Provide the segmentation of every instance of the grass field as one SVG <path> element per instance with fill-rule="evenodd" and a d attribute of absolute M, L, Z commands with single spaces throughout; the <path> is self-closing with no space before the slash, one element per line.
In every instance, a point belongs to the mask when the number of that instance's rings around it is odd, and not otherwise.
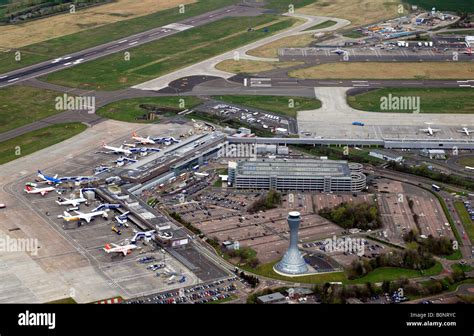
<path fill-rule="evenodd" d="M 305 47 L 315 40 L 312 36 L 312 32 L 307 34 L 303 34 L 292 36 L 286 37 L 275 41 L 262 46 L 251 50 L 246 53 L 249 55 L 259 57 L 276 58 L 278 55 L 278 49 L 286 47 Z"/>
<path fill-rule="evenodd" d="M 387 19 L 400 16 L 398 12 L 398 7 L 402 2 L 398 0 L 332 0 L 330 1 L 315 1 L 311 4 L 298 10 L 298 13 L 321 16 L 325 16 L 341 18 L 351 21 L 351 27 L 356 27 L 375 22 L 378 22 Z"/>
<path fill-rule="evenodd" d="M 303 31 L 308 31 L 321 29 L 330 27 L 335 25 L 337 22 L 332 20 L 328 20 L 323 22 L 306 29 Z"/>
<path fill-rule="evenodd" d="M 424 89 L 412 88 L 386 88 L 367 92 L 353 96 L 348 96 L 347 100 L 350 106 L 356 109 L 364 111 L 387 112 L 412 112 L 405 110 L 381 110 L 381 97 L 386 97 L 390 94 L 395 97 L 420 97 L 420 113 L 474 113 L 474 90 L 467 88 L 428 88 Z"/>
<path fill-rule="evenodd" d="M 137 117 L 141 117 L 148 112 L 144 109 L 139 107 L 142 104 L 149 104 L 158 106 L 164 108 L 170 108 L 183 110 L 186 109 L 191 108 L 201 103 L 201 100 L 195 97 L 148 97 L 146 98 L 136 98 L 114 102 L 98 109 L 97 114 L 105 118 L 128 122 L 141 123 L 158 122 L 159 118 L 153 121 L 141 120 L 137 120 Z M 184 105 L 183 109 L 180 107 L 180 99 L 183 99 Z"/>
<path fill-rule="evenodd" d="M 0 120 L 2 121 L 0 125 L 0 133 L 19 127 L 61 112 L 55 109 L 55 98 L 61 94 L 52 91 L 22 86 L 11 86 L 9 87 L 0 89 Z"/>
<path fill-rule="evenodd" d="M 131 49 L 131 61 L 124 61 L 122 54 L 115 54 L 65 70 L 48 75 L 44 78 L 52 83 L 74 87 L 103 90 L 112 90 L 124 88 L 150 80 L 173 71 L 220 54 L 264 37 L 277 31 L 287 28 L 293 24 L 294 20 L 290 19 L 278 19 L 275 23 L 276 15 L 263 15 L 249 19 L 255 30 L 247 32 L 249 21 L 238 18 L 227 18 L 205 26 L 187 30 L 164 39 Z M 270 29 L 269 33 L 264 32 L 264 26 Z"/>
<path fill-rule="evenodd" d="M 400 268 L 392 267 L 386 267 L 378 268 L 370 272 L 366 275 L 360 278 L 352 280 L 348 280 L 347 283 L 354 284 L 363 284 L 369 282 L 378 282 L 398 280 L 404 278 L 413 278 L 425 276 L 432 276 L 441 273 L 442 269 L 441 263 L 437 262 L 434 266 L 426 270 L 421 271 L 409 269 Z"/>
<path fill-rule="evenodd" d="M 20 136 L 0 143 L 0 164 L 2 164 L 17 159 L 65 140 L 84 131 L 87 127 L 81 123 L 67 123 L 63 124 L 58 124 L 50 126 L 31 132 L 24 134 Z M 18 149 L 21 151 L 18 153 Z"/>
<path fill-rule="evenodd" d="M 456 30 L 454 31 L 449 31 L 441 32 L 440 35 L 472 35 L 474 34 L 474 30 Z"/>
<path fill-rule="evenodd" d="M 238 0 L 201 0 L 197 3 L 188 5 L 184 14 L 180 14 L 176 8 L 168 9 L 151 14 L 109 24 L 56 38 L 51 38 L 43 42 L 35 43 L 19 49 L 22 55 L 21 62 L 16 62 L 14 58 L 14 51 L 4 47 L 4 44 L 0 43 L 0 73 L 20 68 L 43 61 L 51 59 L 108 42 L 120 39 L 141 32 L 175 22 L 235 3 Z M 1 52 L 4 48 L 9 52 Z M 140 4 L 140 1 L 132 1 Z M 36 33 L 32 29 L 31 34 Z M 4 38 L 8 39 L 9 34 Z"/>
<path fill-rule="evenodd" d="M 353 62 L 347 63 L 339 62 L 335 63 L 324 64 L 296 70 L 289 72 L 290 77 L 310 79 L 357 79 L 361 80 L 368 79 L 425 79 L 471 79 L 474 75 L 474 64 L 471 62 L 431 62 L 417 63 L 405 62 L 401 63 L 391 62 Z"/>
<path fill-rule="evenodd" d="M 465 208 L 462 202 L 455 202 L 455 204 L 454 205 L 461 219 L 461 221 L 466 232 L 468 237 L 473 244 L 474 242 L 474 225 L 472 220 L 471 219 L 469 214 Z"/>
<path fill-rule="evenodd" d="M 237 104 L 264 110 L 278 114 L 292 117 L 296 117 L 296 112 L 303 110 L 313 110 L 321 107 L 321 102 L 316 99 L 303 98 L 299 97 L 279 96 L 215 96 L 214 99 L 233 104 Z M 293 108 L 289 106 L 290 101 L 294 103 Z"/>
<path fill-rule="evenodd" d="M 439 274 L 442 270 L 442 265 L 438 262 L 432 267 L 422 272 L 415 270 L 391 267 L 385 267 L 376 269 L 365 276 L 354 280 L 348 280 L 344 272 L 325 273 L 298 277 L 285 277 L 273 271 L 273 266 L 276 262 L 258 265 L 255 269 L 249 269 L 249 271 L 259 275 L 280 280 L 302 283 L 314 283 L 337 282 L 342 282 L 348 284 L 363 284 L 369 282 L 381 282 L 385 280 L 391 281 L 403 278 L 414 278 L 424 276 L 430 276 Z"/>
<path fill-rule="evenodd" d="M 17 48 L 59 37 L 117 22 L 126 20 L 164 10 L 171 8 L 175 8 L 180 4 L 189 4 L 197 1 L 195 0 L 143 0 L 139 1 L 133 0 L 118 0 L 114 2 L 78 11 L 73 14 L 65 13 L 21 24 L 0 26 L 0 45 L 4 47 L 13 48 Z"/>
<path fill-rule="evenodd" d="M 248 269 L 253 273 L 266 277 L 280 280 L 293 282 L 304 283 L 316 283 L 337 282 L 341 282 L 346 281 L 346 277 L 344 272 L 325 273 L 305 276 L 295 277 L 289 277 L 283 276 L 273 271 L 273 266 L 276 262 L 271 263 L 263 264 L 258 266 L 254 269 Z"/>
<path fill-rule="evenodd" d="M 356 38 L 354 39 L 365 37 L 365 35 L 358 31 L 354 30 L 352 31 L 348 31 L 350 32 L 343 33 L 343 36 L 350 38 Z"/>
<path fill-rule="evenodd" d="M 269 62 L 261 61 L 241 60 L 237 61 L 233 60 L 226 60 L 221 62 L 216 65 L 216 69 L 237 74 L 242 73 L 250 74 L 254 74 L 278 69 L 282 69 L 304 64 L 303 62 Z"/>
<path fill-rule="evenodd" d="M 459 158 L 458 164 L 462 166 L 467 166 L 474 167 L 474 157 L 465 157 L 460 159 Z"/>
<path fill-rule="evenodd" d="M 442 0 L 405 0 L 408 4 L 417 5 L 425 9 L 430 10 L 434 7 L 438 10 L 444 11 L 465 12 L 474 12 L 474 2 L 471 0 L 448 0 L 450 1 Z"/>

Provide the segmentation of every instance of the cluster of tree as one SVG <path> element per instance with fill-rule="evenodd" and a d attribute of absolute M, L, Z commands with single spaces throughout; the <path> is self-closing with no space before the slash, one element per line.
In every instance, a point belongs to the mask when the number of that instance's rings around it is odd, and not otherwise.
<path fill-rule="evenodd" d="M 190 223 L 184 220 L 181 216 L 181 215 L 176 212 L 169 213 L 171 217 L 183 225 L 195 234 L 199 235 L 203 233 L 199 230 L 199 229 L 195 227 Z"/>
<path fill-rule="evenodd" d="M 401 165 L 397 163 L 391 162 L 388 165 L 389 168 L 398 171 L 412 174 L 428 178 L 437 181 L 444 183 L 460 186 L 470 190 L 474 190 L 474 180 L 472 179 L 462 177 L 458 175 L 450 174 L 449 175 L 441 172 L 434 171 L 430 169 L 425 165 L 411 167 L 405 164 Z"/>
<path fill-rule="evenodd" d="M 38 18 L 59 13 L 67 12 L 71 10 L 71 5 L 74 5 L 76 10 L 98 4 L 110 2 L 112 0 L 16 0 L 14 1 L 10 1 L 6 8 L 5 13 L 4 22 L 15 23 L 15 22 Z"/>
<path fill-rule="evenodd" d="M 395 281 L 384 281 L 382 284 L 382 291 L 386 293 L 391 293 L 395 291 L 399 291 L 402 287 L 404 295 L 420 296 L 426 296 L 435 295 L 440 293 L 448 289 L 452 285 L 466 279 L 466 276 L 464 272 L 460 270 L 456 270 L 451 274 L 440 279 L 434 280 L 430 280 L 422 283 L 403 279 Z"/>
<path fill-rule="evenodd" d="M 251 213 L 255 213 L 259 211 L 263 211 L 275 208 L 279 205 L 281 204 L 282 198 L 281 193 L 280 193 L 275 190 L 270 190 L 270 191 L 263 195 L 259 198 L 248 208 L 248 212 Z"/>
<path fill-rule="evenodd" d="M 347 300 L 351 298 L 357 298 L 363 301 L 377 294 L 381 294 L 381 290 L 380 287 L 375 286 L 371 283 L 357 285 L 335 284 L 326 283 L 324 284 L 319 284 L 315 285 L 313 289 L 314 293 L 321 302 L 325 304 L 341 304 L 346 303 Z"/>
<path fill-rule="evenodd" d="M 362 230 L 366 230 L 370 229 L 373 230 L 381 227 L 381 221 L 377 205 L 375 204 L 362 203 L 358 204 L 346 203 L 342 203 L 334 208 L 324 208 L 319 211 L 319 215 L 329 220 L 346 229 L 357 228 Z"/>
<path fill-rule="evenodd" d="M 249 267 L 253 268 L 257 267 L 260 263 L 259 259 L 256 256 L 256 251 L 249 247 L 244 247 L 237 250 L 230 250 L 226 251 L 226 255 L 230 258 L 239 258 L 239 264 L 241 264 L 249 266 Z"/>
<path fill-rule="evenodd" d="M 322 303 L 332 304 L 337 303 L 346 303 L 349 298 L 357 298 L 364 302 L 369 298 L 375 295 L 380 295 L 386 293 L 401 292 L 403 296 L 428 296 L 438 294 L 448 289 L 455 284 L 467 278 L 465 274 L 462 270 L 456 270 L 450 275 L 438 280 L 430 280 L 423 283 L 403 279 L 394 281 L 383 281 L 381 288 L 369 282 L 365 284 L 352 285 L 340 284 L 332 284 L 328 283 L 315 285 L 313 289 L 315 295 L 320 299 Z"/>
<path fill-rule="evenodd" d="M 433 257 L 432 254 L 420 248 L 416 249 L 399 250 L 394 250 L 380 255 L 373 259 L 363 258 L 353 261 L 348 269 L 348 278 L 351 279 L 359 278 L 380 267 L 397 267 L 409 269 L 420 270 L 427 269 L 435 265 L 436 262 Z"/>
<path fill-rule="evenodd" d="M 236 270 L 236 274 L 238 273 L 239 277 L 243 279 L 250 284 L 252 288 L 255 288 L 259 283 L 260 282 L 258 278 L 255 276 L 247 274 L 242 271 L 239 274 L 238 271 L 239 270 Z"/>
<path fill-rule="evenodd" d="M 404 237 L 405 242 L 417 242 L 419 250 L 425 251 L 438 256 L 446 256 L 454 253 L 453 243 L 450 239 L 446 237 L 442 237 L 436 238 L 430 235 L 426 238 L 421 238 L 417 231 L 411 229 Z"/>
<path fill-rule="evenodd" d="M 163 107 L 159 105 L 153 104 L 140 104 L 139 107 L 140 108 L 149 112 L 152 112 L 156 114 L 169 113 L 173 113 L 178 112 L 181 110 L 173 108 Z"/>

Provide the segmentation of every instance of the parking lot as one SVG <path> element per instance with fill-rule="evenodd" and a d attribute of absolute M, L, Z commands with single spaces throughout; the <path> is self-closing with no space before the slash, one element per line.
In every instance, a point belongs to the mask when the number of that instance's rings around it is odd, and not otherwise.
<path fill-rule="evenodd" d="M 453 234 L 439 202 L 430 192 L 411 185 L 404 184 L 400 182 L 381 179 L 377 181 L 378 193 L 377 197 L 383 223 L 384 230 L 381 232 L 382 238 L 392 242 L 403 243 L 403 235 L 412 230 L 417 230 L 420 235 L 438 237 L 445 236 L 451 239 L 455 239 Z M 414 214 L 417 214 L 417 223 L 415 220 Z"/>
<path fill-rule="evenodd" d="M 172 206 L 169 210 L 178 212 L 183 219 L 192 223 L 209 237 L 217 240 L 221 243 L 228 240 L 237 241 L 244 247 L 248 246 L 255 250 L 260 261 L 264 263 L 278 260 L 288 247 L 288 241 L 289 237 L 287 219 L 288 211 L 297 210 L 303 214 L 299 232 L 300 241 L 309 241 L 339 235 L 343 230 L 339 227 L 319 216 L 315 212 L 319 205 L 317 198 L 331 198 L 327 203 L 333 202 L 333 195 L 318 194 L 314 195 L 308 194 L 298 194 L 284 195 L 281 207 L 252 214 L 245 210 L 257 199 L 263 194 L 255 193 L 213 192 L 211 193 L 203 193 L 191 202 Z M 340 202 L 351 195 L 335 196 L 340 198 Z M 361 202 L 366 198 L 361 197 Z"/>
<path fill-rule="evenodd" d="M 179 290 L 169 291 L 145 297 L 142 297 L 124 302 L 127 304 L 179 304 L 201 304 L 215 302 L 231 298 L 237 291 L 239 287 L 244 286 L 243 282 L 236 277 L 218 280 L 212 282 L 204 283 L 199 285 L 181 288 Z"/>
<path fill-rule="evenodd" d="M 270 131 L 271 130 L 282 135 L 294 134 L 298 134 L 296 119 L 262 110 L 243 106 L 216 101 L 217 102 L 207 102 L 199 106 L 197 110 L 212 114 L 214 114 L 224 119 L 231 118 L 250 126 Z"/>

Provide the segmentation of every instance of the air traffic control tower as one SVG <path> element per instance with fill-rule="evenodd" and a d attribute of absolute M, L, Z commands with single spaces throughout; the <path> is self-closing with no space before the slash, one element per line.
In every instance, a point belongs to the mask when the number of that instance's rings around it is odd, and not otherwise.
<path fill-rule="evenodd" d="M 290 244 L 288 249 L 281 261 L 274 266 L 274 271 L 282 275 L 291 276 L 295 276 L 309 273 L 308 272 L 308 267 L 301 254 L 297 246 L 298 242 L 298 231 L 301 220 L 299 212 L 294 211 L 289 213 L 288 220 L 290 231 Z"/>

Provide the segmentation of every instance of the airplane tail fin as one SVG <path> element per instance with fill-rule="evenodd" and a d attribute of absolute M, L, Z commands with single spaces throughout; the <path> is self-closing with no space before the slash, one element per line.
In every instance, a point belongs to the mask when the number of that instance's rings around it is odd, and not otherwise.
<path fill-rule="evenodd" d="M 137 136 L 136 132 L 132 132 L 132 137 L 137 137 Z"/>
<path fill-rule="evenodd" d="M 31 186 L 27 185 L 25 185 L 25 191 L 32 191 L 33 190 Z"/>

